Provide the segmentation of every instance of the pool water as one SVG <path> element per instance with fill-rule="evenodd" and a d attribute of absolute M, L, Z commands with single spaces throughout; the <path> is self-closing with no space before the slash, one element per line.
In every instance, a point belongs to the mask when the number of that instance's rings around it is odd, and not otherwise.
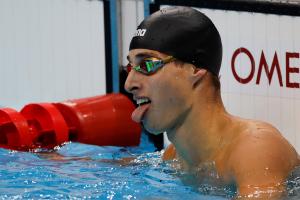
<path fill-rule="evenodd" d="M 73 143 L 69 143 L 59 148 L 54 152 L 46 152 L 38 150 L 39 153 L 25 152 L 15 152 L 3 149 L 0 149 L 0 199 L 144 199 L 151 200 L 158 199 L 162 200 L 197 199 L 214 200 L 229 199 L 234 195 L 235 189 L 228 187 L 221 188 L 211 186 L 206 184 L 196 187 L 185 183 L 182 180 L 184 173 L 171 166 L 174 163 L 162 162 L 160 158 L 162 152 L 153 152 L 154 148 L 143 136 L 142 146 L 134 148 L 103 147 Z M 287 199 L 299 199 L 300 195 L 300 178 L 295 170 L 293 178 L 288 183 L 289 188 Z M 126 163 L 119 162 L 121 158 L 126 158 L 129 157 L 135 157 L 134 162 Z"/>

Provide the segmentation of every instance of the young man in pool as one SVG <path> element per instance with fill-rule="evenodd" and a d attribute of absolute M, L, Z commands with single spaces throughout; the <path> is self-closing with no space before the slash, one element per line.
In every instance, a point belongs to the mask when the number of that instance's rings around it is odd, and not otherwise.
<path fill-rule="evenodd" d="M 290 173 L 298 164 L 298 155 L 294 148 L 281 135 L 279 131 L 271 125 L 260 121 L 243 119 L 229 114 L 225 109 L 221 97 L 219 78 L 219 73 L 222 57 L 222 46 L 219 34 L 211 20 L 201 13 L 191 8 L 183 7 L 173 7 L 160 10 L 152 15 L 141 23 L 131 41 L 127 67 L 128 75 L 125 85 L 126 90 L 131 93 L 139 106 L 132 114 L 132 120 L 143 123 L 145 129 L 154 134 L 166 131 L 169 139 L 172 143 L 165 151 L 163 158 L 168 159 L 178 158 L 186 170 L 192 171 L 209 163 L 213 163 L 217 172 L 219 183 L 226 184 L 235 183 L 238 190 L 238 197 L 247 199 L 256 198 L 262 199 L 279 198 L 285 189 L 285 181 Z"/>

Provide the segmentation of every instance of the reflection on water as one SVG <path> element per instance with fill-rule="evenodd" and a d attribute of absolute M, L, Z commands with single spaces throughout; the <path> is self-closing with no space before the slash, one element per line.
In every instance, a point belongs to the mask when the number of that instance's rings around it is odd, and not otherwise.
<path fill-rule="evenodd" d="M 166 162 L 162 162 L 161 157 L 161 152 L 149 153 L 152 149 L 146 148 L 131 148 L 101 147 L 72 143 L 56 150 L 62 157 L 57 157 L 51 160 L 52 153 L 45 153 L 41 154 L 22 152 L 11 152 L 0 148 L 0 176 L 1 180 L 0 185 L 0 199 L 152 199 L 181 200 L 183 197 L 190 200 L 197 199 L 210 200 L 229 199 L 235 195 L 236 190 L 234 184 L 230 185 L 224 185 L 220 184 L 219 177 L 215 172 L 213 163 L 209 163 L 194 171 L 188 173 L 178 169 L 176 166 L 176 161 Z M 300 172 L 298 168 L 291 175 L 287 183 L 288 189 L 288 196 L 284 199 L 300 199 Z M 125 157 L 132 157 L 136 159 L 129 159 L 127 163 L 120 163 L 119 160 Z"/>
<path fill-rule="evenodd" d="M 139 166 L 150 166 L 155 167 L 155 171 L 150 171 L 144 176 L 152 179 L 148 181 L 152 184 L 158 185 L 162 187 L 167 185 L 169 186 L 173 184 L 174 187 L 179 186 L 171 182 L 175 180 L 180 180 L 181 184 L 190 187 L 191 191 L 195 192 L 202 195 L 208 195 L 227 199 L 231 199 L 237 195 L 237 188 L 235 183 L 224 184 L 222 180 L 217 173 L 215 163 L 211 162 L 203 164 L 194 170 L 192 171 L 184 171 L 180 169 L 180 165 L 178 160 L 174 160 L 166 162 L 162 162 L 160 158 L 163 152 L 158 153 L 153 153 L 143 154 L 137 157 L 134 161 L 135 164 L 139 164 Z M 282 183 L 286 186 L 286 191 L 283 191 L 281 199 L 292 200 L 296 199 L 300 199 L 300 166 L 292 171 L 286 182 Z M 267 192 L 271 194 L 275 189 L 271 187 Z M 258 187 L 258 191 L 253 195 L 259 197 L 260 192 Z"/>
<path fill-rule="evenodd" d="M 192 171 L 187 172 L 181 171 L 177 171 L 177 175 L 180 179 L 185 185 L 189 185 L 195 189 L 197 191 L 202 194 L 209 195 L 213 195 L 222 196 L 227 198 L 231 198 L 235 196 L 237 192 L 236 185 L 233 183 L 229 184 L 225 184 L 217 172 L 216 167 L 214 162 L 207 162 Z M 176 160 L 172 162 L 178 162 Z"/>
<path fill-rule="evenodd" d="M 178 160 L 174 160 L 167 163 L 171 166 L 170 169 L 173 169 L 173 175 L 179 177 L 183 184 L 190 186 L 196 191 L 204 195 L 211 195 L 223 197 L 231 199 L 231 198 L 236 197 L 237 193 L 237 188 L 235 182 L 228 184 L 224 184 L 222 180 L 217 173 L 215 163 L 213 162 L 206 163 L 200 166 L 193 171 L 185 172 L 181 170 L 174 170 L 174 166 L 180 169 Z M 297 167 L 292 171 L 287 179 L 284 183 L 286 190 L 282 191 L 282 195 L 281 199 L 289 200 L 300 199 L 300 167 Z M 270 189 L 266 192 L 269 194 L 273 193 L 278 188 L 274 187 L 270 187 Z M 257 188 L 257 192 L 252 196 L 259 197 L 259 194 L 263 192 L 259 192 L 259 188 Z"/>
<path fill-rule="evenodd" d="M 286 183 L 287 189 L 287 197 L 284 199 L 300 199 L 300 167 L 297 167 L 290 175 Z"/>

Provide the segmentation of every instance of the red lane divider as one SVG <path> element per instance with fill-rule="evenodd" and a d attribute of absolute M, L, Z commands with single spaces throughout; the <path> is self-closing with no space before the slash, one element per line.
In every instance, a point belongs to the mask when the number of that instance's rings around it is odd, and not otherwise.
<path fill-rule="evenodd" d="M 105 96 L 98 96 L 75 100 L 71 100 L 64 102 L 54 104 L 60 111 L 64 117 L 71 131 L 70 138 L 73 140 L 83 143 L 105 146 L 109 145 L 112 146 L 136 146 L 139 144 L 140 140 L 141 129 L 139 125 L 131 120 L 131 114 L 134 109 L 134 105 L 132 103 L 127 97 L 123 95 L 110 94 Z"/>
<path fill-rule="evenodd" d="M 65 142 L 69 141 L 73 141 L 96 145 L 107 146 L 136 146 L 140 143 L 141 129 L 140 125 L 131 120 L 131 114 L 134 109 L 133 103 L 125 96 L 121 94 L 110 94 L 100 96 L 71 100 L 59 103 L 35 103 L 27 105 L 19 112 L 9 108 L 0 109 L 0 147 L 17 150 L 28 150 L 36 148 L 52 148 Z"/>

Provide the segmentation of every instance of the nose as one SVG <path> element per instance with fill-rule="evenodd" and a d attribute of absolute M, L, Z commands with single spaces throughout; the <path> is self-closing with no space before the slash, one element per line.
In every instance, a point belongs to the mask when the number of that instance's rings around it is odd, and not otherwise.
<path fill-rule="evenodd" d="M 133 71 L 130 71 L 126 79 L 124 86 L 125 90 L 129 93 L 133 93 L 140 89 L 141 87 L 141 82 L 139 76 L 139 75 L 136 71 L 132 70 Z"/>

